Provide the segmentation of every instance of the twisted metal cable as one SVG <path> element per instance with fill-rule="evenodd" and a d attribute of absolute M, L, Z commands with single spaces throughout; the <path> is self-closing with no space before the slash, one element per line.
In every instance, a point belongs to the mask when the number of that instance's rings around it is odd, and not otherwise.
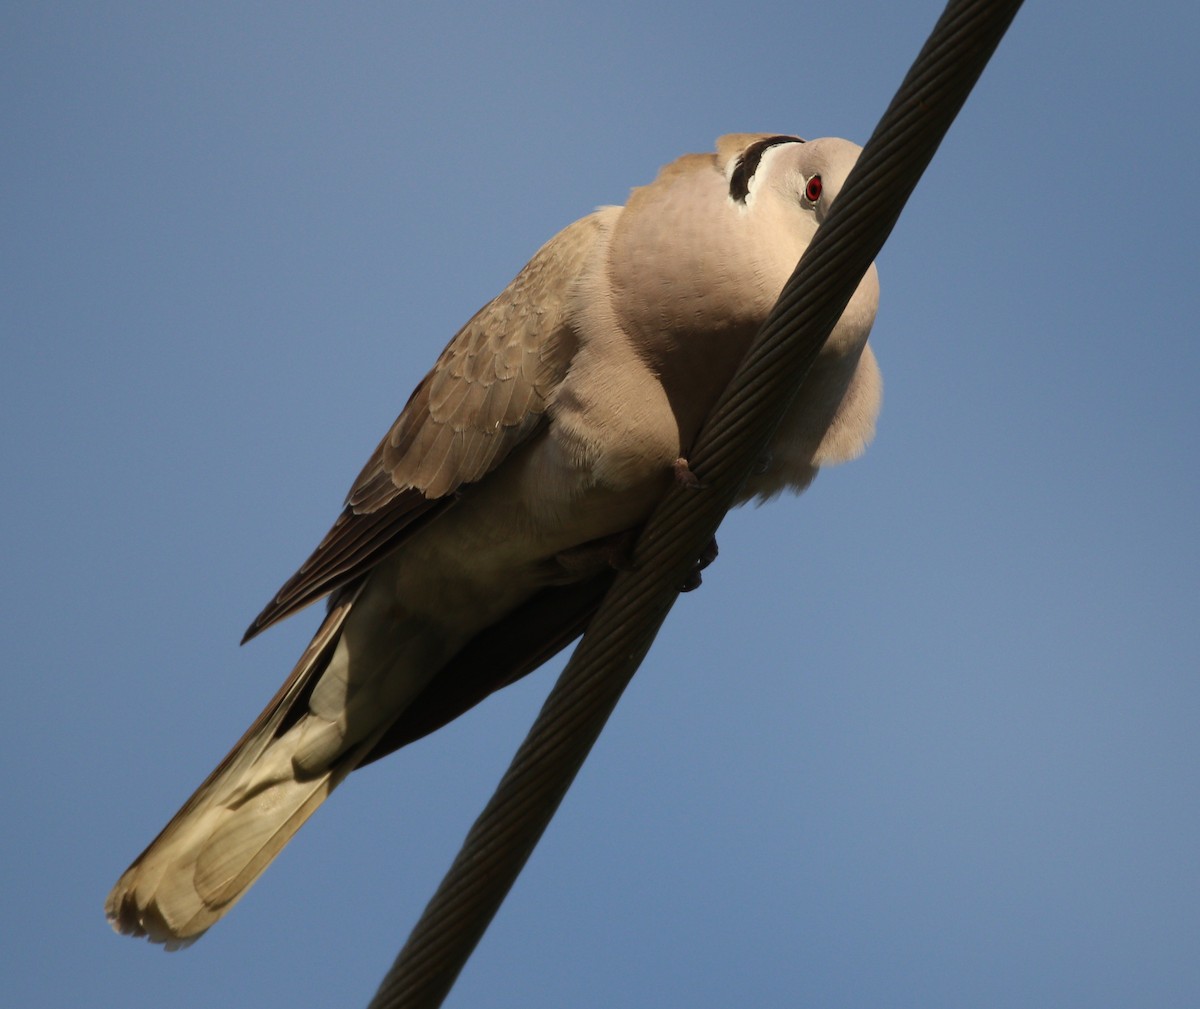
<path fill-rule="evenodd" d="M 440 1006 L 545 829 L 674 602 L 687 573 L 712 536 L 767 442 L 861 279 L 891 231 L 907 199 L 1020 6 L 1022 0 L 951 0 L 899 89 L 741 366 L 699 435 L 689 462 L 702 487 L 673 486 L 651 517 L 635 549 L 635 570 L 620 573 L 483 813 L 474 824 L 454 862 L 370 1004 L 370 1009 L 430 1009 Z"/>

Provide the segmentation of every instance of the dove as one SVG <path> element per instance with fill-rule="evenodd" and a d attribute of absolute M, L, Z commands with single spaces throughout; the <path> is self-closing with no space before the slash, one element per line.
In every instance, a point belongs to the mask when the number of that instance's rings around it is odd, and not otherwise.
<path fill-rule="evenodd" d="M 628 554 L 636 532 L 673 480 L 696 482 L 686 463 L 693 441 L 853 167 L 861 148 L 844 139 L 732 133 L 718 139 L 714 154 L 686 154 L 662 168 L 652 183 L 632 190 L 626 206 L 603 206 L 550 239 L 502 292 L 476 313 L 447 345 L 357 477 L 331 530 L 248 628 L 245 640 L 324 596 L 327 614 L 290 675 L 244 736 L 117 882 L 105 906 L 114 929 L 175 948 L 190 944 L 229 910 L 345 775 L 430 732 L 544 662 L 580 635 Z M 879 370 L 867 341 L 879 299 L 874 265 L 861 282 L 740 495 L 739 503 L 806 488 L 822 466 L 857 458 L 872 439 L 882 396 Z"/>

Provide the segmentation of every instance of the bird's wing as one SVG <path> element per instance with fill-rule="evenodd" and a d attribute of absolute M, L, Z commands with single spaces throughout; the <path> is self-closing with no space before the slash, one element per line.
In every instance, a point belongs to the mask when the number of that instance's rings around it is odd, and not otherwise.
<path fill-rule="evenodd" d="M 479 311 L 451 340 L 355 481 L 342 512 L 327 535 L 248 628 L 243 641 L 368 570 L 417 528 L 453 502 L 456 490 L 485 476 L 539 427 L 552 394 L 565 375 L 579 343 L 570 319 L 570 289 L 605 231 L 604 215 L 597 212 L 574 223 L 545 244 L 499 296 Z"/>

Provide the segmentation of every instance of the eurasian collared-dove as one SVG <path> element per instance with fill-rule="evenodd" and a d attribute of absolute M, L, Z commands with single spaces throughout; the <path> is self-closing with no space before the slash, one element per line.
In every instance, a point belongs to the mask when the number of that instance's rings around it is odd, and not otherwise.
<path fill-rule="evenodd" d="M 286 682 L 240 741 L 115 885 L 105 907 L 115 929 L 179 948 L 199 936 L 234 904 L 311 813 L 350 771 L 431 731 L 540 664 L 579 634 L 611 579 L 622 548 L 673 479 L 686 478 L 690 444 L 855 163 L 860 148 L 845 140 L 735 133 L 718 139 L 716 154 L 682 156 L 619 207 L 603 207 L 551 238 L 500 295 L 478 312 L 450 342 L 354 483 L 343 512 L 321 544 L 250 626 L 247 638 L 320 597 L 330 594 L 329 613 Z M 862 280 L 741 499 L 806 488 L 819 466 L 857 457 L 871 438 L 880 402 L 879 372 L 867 342 L 879 291 L 873 266 Z"/>

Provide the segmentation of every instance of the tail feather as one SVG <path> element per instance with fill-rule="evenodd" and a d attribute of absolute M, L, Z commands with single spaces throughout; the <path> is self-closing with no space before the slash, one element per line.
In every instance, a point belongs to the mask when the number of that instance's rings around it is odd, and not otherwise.
<path fill-rule="evenodd" d="M 349 591 L 331 607 L 329 614 L 287 681 L 240 741 L 119 880 L 106 901 L 106 913 L 116 931 L 148 938 L 173 950 L 190 944 L 230 909 L 309 816 L 376 743 L 383 730 L 360 741 L 319 773 L 298 778 L 290 760 L 301 734 L 299 724 L 280 732 L 328 664 L 357 591 Z"/>
<path fill-rule="evenodd" d="M 240 806 L 230 812 L 210 835 L 196 860 L 193 882 L 197 895 L 210 907 L 226 907 L 250 885 L 318 805 L 328 796 L 335 784 L 332 773 L 326 773 L 313 780 L 280 783 L 265 791 L 247 806 Z"/>

